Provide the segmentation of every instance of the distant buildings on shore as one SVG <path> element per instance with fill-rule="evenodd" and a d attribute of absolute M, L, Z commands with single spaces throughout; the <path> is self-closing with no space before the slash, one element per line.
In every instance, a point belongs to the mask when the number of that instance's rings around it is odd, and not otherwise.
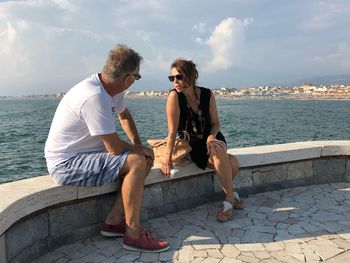
<path fill-rule="evenodd" d="M 324 85 L 304 84 L 299 86 L 289 87 L 278 86 L 274 87 L 270 86 L 261 86 L 237 89 L 235 88 L 224 87 L 211 89 L 217 98 L 283 98 L 310 99 L 314 98 L 335 99 L 350 99 L 350 85 L 332 85 L 328 86 Z M 158 91 L 151 90 L 147 91 L 139 91 L 141 92 L 126 91 L 126 97 L 137 98 L 163 98 L 167 97 L 169 91 Z M 65 95 L 64 91 L 53 95 L 33 95 L 17 97 L 5 96 L 0 96 L 0 99 L 54 99 L 52 98 L 61 99 Z"/>
<path fill-rule="evenodd" d="M 332 85 L 328 86 L 324 85 L 304 84 L 303 85 L 292 87 L 288 87 L 278 86 L 274 87 L 268 86 L 263 86 L 244 88 L 240 89 L 224 87 L 220 88 L 211 89 L 216 97 L 227 98 L 261 98 L 266 97 L 303 98 L 327 98 L 350 99 L 350 85 Z M 155 98 L 159 98 L 166 97 L 169 91 L 154 91 L 149 91 L 135 92 L 127 91 L 126 96 L 136 98 L 148 97 Z"/>

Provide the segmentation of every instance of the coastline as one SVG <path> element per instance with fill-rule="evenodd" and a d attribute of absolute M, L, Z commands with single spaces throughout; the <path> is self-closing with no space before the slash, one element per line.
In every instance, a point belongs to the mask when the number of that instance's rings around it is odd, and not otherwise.
<path fill-rule="evenodd" d="M 215 98 L 221 100 L 314 100 L 337 101 L 350 101 L 350 96 L 341 97 L 339 96 L 228 96 L 216 95 Z M 0 97 L 0 101 L 6 101 L 27 100 L 58 100 L 62 99 L 54 96 L 21 96 L 17 97 Z M 168 96 L 136 96 L 124 95 L 128 99 L 166 99 Z"/>
<path fill-rule="evenodd" d="M 215 96 L 216 99 L 225 100 L 333 100 L 348 101 L 350 100 L 350 96 L 343 97 L 323 96 L 304 96 L 306 97 L 300 96 L 224 96 L 219 95 Z M 165 99 L 168 97 L 166 96 L 130 96 L 126 95 L 125 97 L 129 99 Z"/>

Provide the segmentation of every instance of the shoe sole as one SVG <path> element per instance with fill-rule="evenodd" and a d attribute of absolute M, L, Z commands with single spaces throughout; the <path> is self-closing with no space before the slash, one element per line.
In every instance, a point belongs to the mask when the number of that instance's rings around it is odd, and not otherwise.
<path fill-rule="evenodd" d="M 125 235 L 122 233 L 115 233 L 103 231 L 101 229 L 100 233 L 102 236 L 109 237 L 122 237 Z"/>
<path fill-rule="evenodd" d="M 156 250 L 148 250 L 140 248 L 130 246 L 123 244 L 123 248 L 127 250 L 133 251 L 144 252 L 155 253 L 159 252 L 163 252 L 169 250 L 170 246 L 167 246 L 167 247 Z"/>

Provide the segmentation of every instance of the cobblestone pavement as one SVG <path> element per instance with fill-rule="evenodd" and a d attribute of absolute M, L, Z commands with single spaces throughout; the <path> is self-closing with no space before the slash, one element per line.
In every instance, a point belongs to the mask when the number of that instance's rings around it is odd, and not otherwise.
<path fill-rule="evenodd" d="M 104 238 L 99 236 L 63 246 L 36 260 L 35 263 L 54 262 L 60 263 L 67 262 L 101 262 L 105 263 L 116 262 L 259 262 L 350 262 L 350 183 L 337 183 L 294 188 L 252 195 L 245 199 L 246 208 L 241 211 L 235 211 L 235 217 L 230 222 L 220 223 L 215 219 L 220 203 L 213 203 L 146 221 L 144 226 L 151 228 L 161 237 L 169 241 L 171 245 L 171 251 L 160 253 L 146 253 L 132 252 L 122 249 L 122 238 Z"/>

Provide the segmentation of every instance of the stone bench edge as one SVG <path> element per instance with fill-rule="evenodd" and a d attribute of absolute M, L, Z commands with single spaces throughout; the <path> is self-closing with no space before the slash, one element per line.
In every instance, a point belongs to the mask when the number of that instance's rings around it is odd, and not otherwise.
<path fill-rule="evenodd" d="M 100 195 L 116 191 L 115 184 L 110 184 L 100 187 L 85 187 L 61 186 L 54 182 L 50 176 L 39 176 L 32 178 L 6 183 L 0 185 L 0 196 L 2 196 L 2 200 L 0 200 L 0 236 L 10 227 L 19 220 L 35 212 L 57 204 Z M 241 168 L 267 165 L 271 164 L 304 160 L 330 156 L 346 156 L 350 155 L 350 140 L 336 141 L 311 141 L 250 147 L 229 149 L 228 152 L 235 155 L 240 163 Z M 150 185 L 165 181 L 174 180 L 191 176 L 213 172 L 212 169 L 201 170 L 193 164 L 183 167 L 174 167 L 179 169 L 178 173 L 172 178 L 166 177 L 162 175 L 159 168 L 159 164 L 156 164 L 146 179 L 145 186 Z"/>

